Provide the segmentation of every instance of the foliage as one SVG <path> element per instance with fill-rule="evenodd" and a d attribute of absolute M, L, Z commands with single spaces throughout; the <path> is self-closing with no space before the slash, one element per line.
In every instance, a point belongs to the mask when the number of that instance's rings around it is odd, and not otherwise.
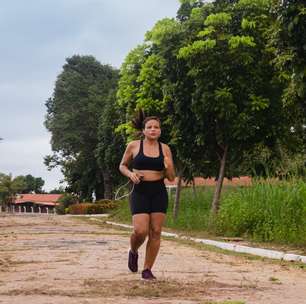
<path fill-rule="evenodd" d="M 57 79 L 53 95 L 46 103 L 47 110 L 47 114 L 45 122 L 46 128 L 50 131 L 52 136 L 51 143 L 54 154 L 45 158 L 45 162 L 50 169 L 56 166 L 61 166 L 62 171 L 68 184 L 67 190 L 79 194 L 82 199 L 92 200 L 93 192 L 97 198 L 104 197 L 104 186 L 103 173 L 97 159 L 96 150 L 99 143 L 98 136 L 99 122 L 105 106 L 110 102 L 114 103 L 112 92 L 116 89 L 118 74 L 117 70 L 107 65 L 101 65 L 93 56 L 74 56 L 68 59 Z"/>
<path fill-rule="evenodd" d="M 50 194 L 64 194 L 65 192 L 65 188 L 63 186 L 59 186 L 61 187 L 55 188 L 53 189 L 48 192 Z"/>
<path fill-rule="evenodd" d="M 109 200 L 101 200 L 103 201 L 98 201 L 94 203 L 83 203 L 71 205 L 68 209 L 68 213 L 73 214 L 101 214 L 113 209 L 117 208 L 117 204 L 113 201 Z"/>
<path fill-rule="evenodd" d="M 222 186 L 223 176 L 231 177 L 242 173 L 236 169 L 243 159 L 244 152 L 259 144 L 275 144 L 277 140 L 289 137 L 289 122 L 288 117 L 283 110 L 280 98 L 282 91 L 281 83 L 275 78 L 274 67 L 270 64 L 274 57 L 267 46 L 269 37 L 268 33 L 274 21 L 273 16 L 270 12 L 271 4 L 269 0 L 247 1 L 220 1 L 210 4 L 205 4 L 200 1 L 182 1 L 177 20 L 166 18 L 157 22 L 153 29 L 146 34 L 143 46 L 132 51 L 127 57 L 121 71 L 121 79 L 119 83 L 119 104 L 127 109 L 125 127 L 131 118 L 131 114 L 141 108 L 148 114 L 158 114 L 164 123 L 163 127 L 166 131 L 165 139 L 173 148 L 177 170 L 185 179 L 190 180 L 195 174 L 205 176 L 219 176 L 218 188 Z M 217 190 L 214 199 L 214 210 L 218 210 L 219 193 Z"/>
<path fill-rule="evenodd" d="M 43 193 L 43 189 L 42 188 L 45 183 L 43 179 L 39 177 L 37 178 L 29 174 L 25 176 L 24 177 L 25 182 L 26 186 L 25 189 L 23 189 L 21 193 L 32 193 L 30 192 L 39 193 Z"/>
<path fill-rule="evenodd" d="M 244 172 L 248 175 L 253 176 L 259 176 L 267 178 L 272 177 L 276 177 L 283 179 L 297 177 L 305 180 L 306 176 L 306 155 L 302 145 L 295 147 L 294 152 L 291 145 L 284 146 L 279 143 L 271 147 L 260 144 L 256 146 L 252 150 L 244 152 L 243 161 L 239 166 L 239 170 Z"/>
<path fill-rule="evenodd" d="M 269 180 L 260 179 L 254 182 L 249 186 L 225 186 L 220 210 L 217 216 L 212 216 L 210 211 L 213 194 L 213 187 L 197 187 L 195 195 L 191 187 L 183 188 L 182 193 L 180 209 L 180 213 L 175 221 L 171 211 L 173 207 L 173 194 L 170 201 L 169 208 L 165 225 L 168 228 L 200 235 L 206 235 L 206 237 L 227 236 L 231 236 L 242 237 L 247 240 L 264 241 L 270 241 L 277 244 L 289 244 L 306 247 L 306 226 L 305 222 L 306 210 L 306 184 L 300 180 L 294 179 L 287 181 Z M 130 223 L 131 219 L 128 202 L 120 204 L 120 208 L 114 212 L 112 216 L 114 220 L 126 223 Z"/>
<path fill-rule="evenodd" d="M 56 206 L 56 210 L 57 214 L 65 214 L 67 209 L 68 208 L 72 205 L 77 204 L 79 200 L 77 196 L 74 195 L 69 193 L 65 193 L 64 195 L 60 197 L 59 201 L 59 205 Z"/>
<path fill-rule="evenodd" d="M 263 182 L 259 181 L 253 183 L 252 187 L 243 188 L 230 194 L 224 198 L 217 220 L 217 228 L 219 233 L 223 235 L 238 236 L 247 236 L 253 239 L 263 241 L 274 241 L 274 242 L 306 245 L 306 227 L 305 223 L 306 209 L 306 186 L 302 181 L 296 180 L 283 182 Z"/>
<path fill-rule="evenodd" d="M 271 28 L 269 49 L 276 55 L 273 61 L 277 74 L 277 78 L 283 83 L 285 88 L 282 95 L 284 107 L 287 111 L 287 115 L 292 117 L 292 126 L 303 140 L 303 145 L 306 145 L 306 95 L 306 10 L 305 0 L 286 0 L 282 1 L 275 1 L 274 9 L 274 13 L 277 17 L 277 20 Z"/>
<path fill-rule="evenodd" d="M 23 176 L 18 176 L 14 178 L 13 178 L 12 174 L 7 175 L 3 173 L 0 173 L 0 201 L 1 205 L 5 207 L 6 206 L 11 203 L 17 193 L 19 193 L 26 188 L 26 185 L 25 180 Z"/>
<path fill-rule="evenodd" d="M 98 132 L 98 144 L 95 153 L 99 166 L 104 173 L 104 196 L 108 199 L 112 199 L 115 191 L 115 187 L 121 184 L 123 178 L 118 169 L 121 158 L 124 152 L 125 142 L 123 136 L 118 132 L 114 129 L 119 125 L 121 121 L 120 117 L 121 113 L 116 104 L 115 103 L 115 91 L 110 92 L 109 100 L 105 106 L 102 113 L 99 121 Z"/>
<path fill-rule="evenodd" d="M 43 193 L 42 189 L 44 182 L 42 178 L 36 178 L 29 174 L 25 176 L 21 175 L 13 178 L 12 174 L 7 175 L 3 173 L 0 173 L 0 204 L 4 207 L 11 203 L 15 197 L 19 193 Z"/>

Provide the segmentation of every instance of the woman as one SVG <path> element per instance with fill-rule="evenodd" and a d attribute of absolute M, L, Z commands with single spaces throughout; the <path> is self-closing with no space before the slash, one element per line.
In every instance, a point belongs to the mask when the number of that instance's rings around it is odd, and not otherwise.
<path fill-rule="evenodd" d="M 151 270 L 159 250 L 160 246 L 160 240 L 162 227 L 164 222 L 168 205 L 168 197 L 164 182 L 165 176 L 168 180 L 173 181 L 175 177 L 174 167 L 170 148 L 166 144 L 158 142 L 161 132 L 160 121 L 158 117 L 152 116 L 144 119 L 142 126 L 142 131 L 144 139 L 132 141 L 128 144 L 119 167 L 121 173 L 129 178 L 134 184 L 134 189 L 131 195 L 130 206 L 132 215 L 133 231 L 130 240 L 130 247 L 128 261 L 128 267 L 133 272 L 138 272 L 138 250 L 148 235 L 144 265 L 141 278 L 149 280 L 156 279 Z M 132 172 L 129 168 L 130 163 L 132 163 Z M 134 124 L 137 125 L 134 120 Z"/>

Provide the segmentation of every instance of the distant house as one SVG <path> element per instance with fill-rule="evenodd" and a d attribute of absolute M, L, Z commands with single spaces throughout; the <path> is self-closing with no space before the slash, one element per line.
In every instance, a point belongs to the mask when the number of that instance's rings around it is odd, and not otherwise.
<path fill-rule="evenodd" d="M 12 212 L 13 211 L 18 212 L 32 212 L 36 213 L 38 212 L 42 213 L 53 212 L 55 207 L 59 204 L 59 200 L 62 195 L 63 194 L 17 194 L 11 205 Z"/>

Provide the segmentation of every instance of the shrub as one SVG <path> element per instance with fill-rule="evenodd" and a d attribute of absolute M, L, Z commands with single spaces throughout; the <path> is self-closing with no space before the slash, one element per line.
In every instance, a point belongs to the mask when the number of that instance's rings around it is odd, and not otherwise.
<path fill-rule="evenodd" d="M 78 201 L 78 197 L 74 195 L 69 193 L 65 193 L 59 200 L 59 205 L 56 206 L 56 213 L 59 214 L 63 214 L 67 213 L 67 211 L 69 207 L 70 206 L 77 203 Z"/>
<path fill-rule="evenodd" d="M 68 209 L 68 213 L 71 214 L 87 214 L 87 211 L 91 204 L 92 206 L 92 203 L 91 203 L 78 203 L 80 204 L 75 204 L 71 205 Z"/>
<path fill-rule="evenodd" d="M 97 201 L 94 203 L 83 203 L 71 205 L 68 209 L 68 213 L 73 214 L 101 214 L 113 209 L 117 208 L 117 206 L 116 202 L 108 200 L 99 200 L 101 201 Z"/>

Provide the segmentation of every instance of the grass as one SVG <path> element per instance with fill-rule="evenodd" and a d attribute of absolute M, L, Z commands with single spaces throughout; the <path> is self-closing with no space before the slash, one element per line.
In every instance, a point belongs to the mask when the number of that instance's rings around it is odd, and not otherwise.
<path fill-rule="evenodd" d="M 221 199 L 221 208 L 217 217 L 213 217 L 210 211 L 214 188 L 209 186 L 205 187 L 198 187 L 195 195 L 190 187 L 182 190 L 178 219 L 174 219 L 172 214 L 174 197 L 173 193 L 169 203 L 169 207 L 165 226 L 166 230 L 173 230 L 181 232 L 188 235 L 196 235 L 202 237 L 216 238 L 217 237 L 240 237 L 249 241 L 291 246 L 306 251 L 306 184 L 301 180 L 279 181 L 269 182 L 261 180 L 253 181 L 252 186 L 228 186 L 223 188 Z M 119 209 L 111 215 L 111 219 L 117 221 L 130 224 L 131 218 L 128 201 L 123 201 Z"/>

